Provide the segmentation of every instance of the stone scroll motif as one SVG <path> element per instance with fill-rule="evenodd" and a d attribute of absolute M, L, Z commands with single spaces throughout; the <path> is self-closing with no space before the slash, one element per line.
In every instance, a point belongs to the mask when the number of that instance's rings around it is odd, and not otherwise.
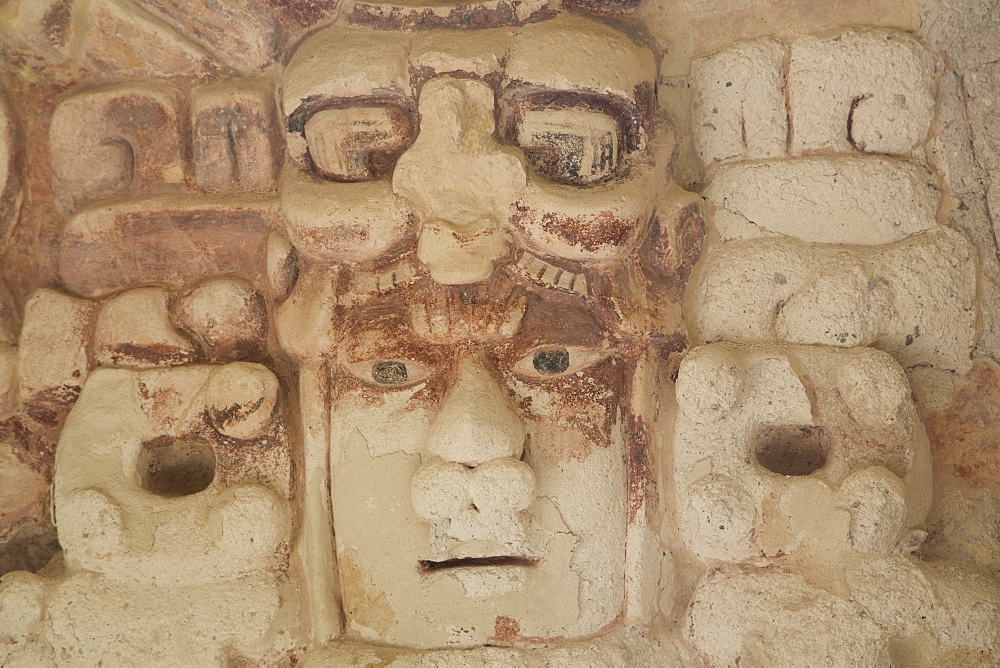
<path fill-rule="evenodd" d="M 1000 585 L 988 538 L 978 550 L 935 528 L 989 479 L 970 475 L 970 491 L 947 484 L 941 421 L 950 391 L 980 369 L 971 360 L 983 307 L 976 247 L 941 221 L 947 198 L 926 145 L 933 133 L 941 57 L 904 32 L 872 29 L 737 42 L 691 63 L 691 137 L 664 111 L 663 48 L 644 31 L 636 2 L 323 3 L 97 0 L 87 3 L 20 0 L 3 9 L 5 76 L 0 120 L 4 278 L 0 298 L 0 664 L 9 665 L 831 665 L 988 664 L 1000 661 Z M 705 167 L 700 197 L 673 182 L 686 149 Z"/>

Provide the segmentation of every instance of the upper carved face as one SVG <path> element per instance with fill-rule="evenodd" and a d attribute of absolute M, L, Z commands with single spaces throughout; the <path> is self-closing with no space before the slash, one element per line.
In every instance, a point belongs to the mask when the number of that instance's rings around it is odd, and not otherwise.
<path fill-rule="evenodd" d="M 316 33 L 300 45 L 284 71 L 282 97 L 290 160 L 281 180 L 282 213 L 292 241 L 306 258 L 364 264 L 384 257 L 397 247 L 417 240 L 417 255 L 438 283 L 457 284 L 483 281 L 520 246 L 540 255 L 575 261 L 610 261 L 634 250 L 654 213 L 657 191 L 665 182 L 665 167 L 656 168 L 652 147 L 656 65 L 653 53 L 602 23 L 567 15 L 524 27 L 469 31 L 390 32 L 337 26 Z"/>
<path fill-rule="evenodd" d="M 641 345 L 624 341 L 608 286 L 588 291 L 581 261 L 615 267 L 644 241 L 667 170 L 653 158 L 656 58 L 625 35 L 596 21 L 565 15 L 524 27 L 410 33 L 338 26 L 319 31 L 299 45 L 282 75 L 282 105 L 290 156 L 280 177 L 282 221 L 307 268 L 284 310 L 353 301 L 315 296 L 305 285 L 324 263 L 347 264 L 352 287 L 366 276 L 385 276 L 388 294 L 358 293 L 323 350 L 300 356 L 328 360 L 330 371 L 330 490 L 344 607 L 350 636 L 415 648 L 544 642 L 599 634 L 621 619 L 626 605 L 626 544 L 644 484 L 632 471 L 643 458 L 630 438 L 632 376 Z M 560 290 L 515 287 L 500 269 L 520 250 L 531 254 L 532 279 L 545 279 Z M 414 248 L 430 279 L 398 274 L 394 262 Z"/>

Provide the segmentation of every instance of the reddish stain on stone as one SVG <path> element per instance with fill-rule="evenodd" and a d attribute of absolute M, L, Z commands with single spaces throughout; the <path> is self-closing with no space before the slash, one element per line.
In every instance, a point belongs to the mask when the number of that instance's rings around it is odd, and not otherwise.
<path fill-rule="evenodd" d="M 927 413 L 924 419 L 931 445 L 936 478 L 948 477 L 961 479 L 973 489 L 992 487 L 1000 483 L 1000 365 L 990 360 L 978 360 L 965 378 L 965 383 L 954 391 L 951 404 L 948 408 Z"/>
<path fill-rule="evenodd" d="M 495 628 L 494 635 L 489 638 L 490 642 L 507 643 L 511 643 L 520 637 L 520 627 L 518 622 L 511 618 L 504 616 L 497 616 L 495 622 Z"/>

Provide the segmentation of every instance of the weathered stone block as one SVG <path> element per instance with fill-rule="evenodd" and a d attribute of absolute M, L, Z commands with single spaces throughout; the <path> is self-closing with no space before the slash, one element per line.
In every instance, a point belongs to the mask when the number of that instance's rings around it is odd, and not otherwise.
<path fill-rule="evenodd" d="M 788 93 L 791 129 L 791 149 L 793 154 L 807 154 L 811 152 L 854 152 L 908 155 L 926 140 L 934 117 L 936 81 L 941 66 L 936 56 L 916 40 L 905 33 L 877 30 L 845 32 L 830 38 L 802 37 L 792 42 L 788 75 Z"/>
<path fill-rule="evenodd" d="M 18 347 L 18 386 L 20 402 L 35 421 L 46 427 L 54 427 L 76 399 L 93 365 L 91 355 L 93 331 L 93 321 L 98 305 L 90 301 L 72 297 L 51 289 L 41 289 L 32 294 L 25 307 L 24 321 Z"/>
<path fill-rule="evenodd" d="M 977 335 L 977 263 L 974 249 L 961 235 L 945 227 L 890 245 L 871 247 L 850 247 L 804 243 L 789 239 L 733 241 L 711 250 L 699 269 L 700 273 L 689 294 L 687 323 L 693 339 L 701 344 L 719 341 L 782 341 L 843 347 L 871 345 L 891 353 L 906 369 L 922 364 L 953 370 L 967 370 Z"/>
<path fill-rule="evenodd" d="M 238 202 L 231 200 L 157 200 L 107 206 L 80 212 L 69 221 L 63 233 L 59 257 L 60 275 L 69 289 L 90 297 L 100 297 L 125 287 L 152 282 L 160 282 L 179 287 L 221 274 L 239 276 L 261 284 L 266 278 L 266 250 L 268 236 L 275 224 L 274 216 L 269 210 L 266 202 L 242 199 Z"/>
<path fill-rule="evenodd" d="M 940 197 L 935 178 L 929 171 L 912 163 L 878 157 L 855 157 L 823 158 L 815 157 L 721 165 L 714 170 L 702 196 L 717 206 L 711 221 L 723 240 L 762 237 L 787 236 L 811 242 L 875 245 L 899 241 L 910 235 L 937 226 L 936 214 Z"/>
<path fill-rule="evenodd" d="M 699 558 L 738 562 L 747 559 L 801 553 L 800 559 L 835 560 L 834 554 L 842 551 L 889 553 L 908 531 L 919 527 L 929 510 L 931 466 L 929 447 L 901 368 L 887 354 L 867 348 L 846 350 L 800 346 L 739 346 L 718 344 L 692 350 L 682 362 L 677 382 L 678 417 L 674 429 L 675 499 L 679 530 L 686 544 Z M 873 489 L 886 490 L 887 496 L 872 493 Z"/>
<path fill-rule="evenodd" d="M 287 502 L 288 448 L 283 432 L 272 430 L 277 383 L 270 371 L 260 368 L 273 379 L 270 401 L 251 433 L 242 430 L 238 441 L 204 426 L 203 415 L 214 407 L 227 432 L 266 402 L 260 397 L 255 401 L 234 387 L 235 395 L 211 379 L 231 367 L 198 366 L 145 372 L 101 369 L 87 384 L 64 429 L 57 449 L 54 500 L 67 571 L 90 570 L 113 580 L 176 585 L 225 580 L 254 572 L 280 570 L 287 544 L 291 518 Z M 157 413 L 171 407 L 187 409 L 172 415 L 186 419 L 157 423 Z M 284 453 L 284 472 L 275 460 L 267 452 Z"/>
<path fill-rule="evenodd" d="M 118 195 L 146 195 L 176 190 L 184 181 L 183 148 L 177 96 L 173 89 L 149 84 L 124 84 L 76 94 L 66 99 L 56 107 L 50 127 L 49 136 L 53 172 L 58 185 L 67 190 L 70 209 L 91 200 Z"/>
<path fill-rule="evenodd" d="M 273 100 L 264 82 L 251 81 L 235 84 L 220 84 L 201 86 L 192 91 L 193 144 L 195 184 L 207 192 L 267 192 L 275 190 L 279 153 L 276 138 L 276 122 Z"/>
<path fill-rule="evenodd" d="M 775 39 L 759 39 L 735 44 L 716 53 L 693 61 L 689 83 L 693 91 L 692 129 L 695 135 L 695 143 L 702 162 L 708 168 L 714 163 L 784 157 L 787 151 L 788 127 L 784 69 L 789 47 Z"/>
<path fill-rule="evenodd" d="M 95 340 L 95 357 L 98 365 L 132 367 L 137 368 L 178 365 L 193 362 L 197 357 L 197 351 L 193 343 L 175 329 L 170 321 L 168 310 L 169 292 L 162 288 L 139 288 L 119 294 L 105 301 L 102 305 L 96 319 Z"/>

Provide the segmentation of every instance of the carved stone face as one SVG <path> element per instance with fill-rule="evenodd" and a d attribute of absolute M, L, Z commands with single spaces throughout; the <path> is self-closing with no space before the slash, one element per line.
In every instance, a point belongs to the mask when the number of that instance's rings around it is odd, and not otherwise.
<path fill-rule="evenodd" d="M 598 633 L 618 619 L 623 610 L 626 533 L 630 510 L 624 417 L 635 353 L 586 308 L 495 282 L 486 288 L 461 292 L 444 287 L 355 313 L 331 374 L 331 491 L 339 565 L 349 632 L 370 640 L 419 647 L 438 647 L 541 642 Z"/>
<path fill-rule="evenodd" d="M 836 551 L 887 554 L 925 519 L 930 500 L 930 457 L 926 437 L 915 410 L 903 371 L 887 354 L 867 348 L 844 349 L 797 346 L 729 346 L 718 344 L 694 349 L 682 363 L 677 383 L 679 414 L 674 427 L 674 468 L 678 522 L 684 541 L 697 556 L 734 562 L 752 558 L 791 555 L 792 559 L 829 561 Z"/>
<path fill-rule="evenodd" d="M 576 261 L 610 261 L 632 251 L 653 214 L 656 197 L 666 178 L 655 168 L 651 144 L 656 67 L 653 54 L 602 23 L 566 15 L 536 24 L 487 30 L 409 33 L 336 26 L 315 34 L 299 46 L 283 75 L 283 109 L 291 157 L 280 180 L 283 221 L 295 246 L 308 259 L 366 264 L 416 240 L 417 256 L 438 283 L 461 284 L 486 280 L 500 261 L 509 259 L 519 244 L 533 253 Z"/>
<path fill-rule="evenodd" d="M 344 266 L 355 304 L 324 350 L 299 356 L 330 359 L 330 494 L 348 635 L 412 648 L 539 643 L 602 633 L 622 617 L 626 603 L 626 541 L 641 493 L 631 470 L 628 401 L 638 346 L 624 343 L 605 288 L 587 287 L 587 265 L 613 275 L 646 237 L 669 168 L 656 164 L 652 142 L 656 68 L 653 53 L 602 23 L 567 14 L 540 23 L 495 29 L 408 32 L 337 26 L 318 31 L 298 46 L 282 76 L 282 109 L 290 155 L 279 183 L 282 223 L 307 266 L 284 310 L 326 308 L 308 287 L 326 262 Z M 414 249 L 418 268 L 396 269 Z M 547 288 L 519 288 L 524 273 Z M 384 294 L 364 294 L 366 275 Z"/>

